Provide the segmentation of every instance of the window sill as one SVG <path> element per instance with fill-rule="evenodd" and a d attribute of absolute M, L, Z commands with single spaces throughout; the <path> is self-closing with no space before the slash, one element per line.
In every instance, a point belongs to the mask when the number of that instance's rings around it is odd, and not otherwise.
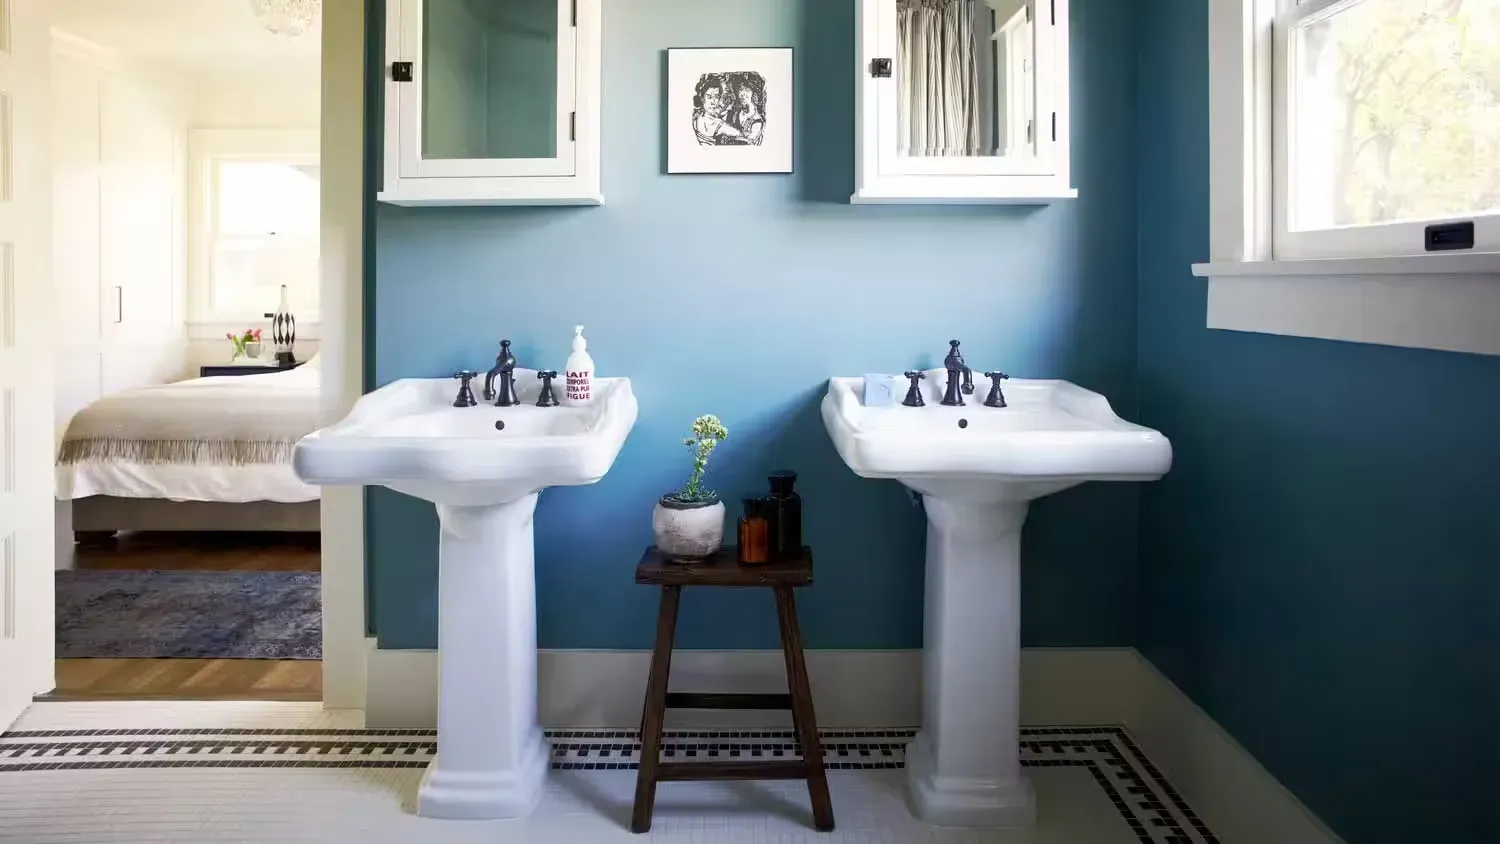
<path fill-rule="evenodd" d="M 1500 356 L 1500 253 L 1463 253 L 1377 258 L 1205 263 L 1192 265 L 1193 275 L 1209 279 L 1207 324 L 1209 328 Z"/>
<path fill-rule="evenodd" d="M 1200 277 L 1315 276 L 1424 275 L 1500 275 L 1500 252 L 1453 252 L 1403 256 L 1359 258 L 1342 258 L 1201 263 L 1192 265 L 1194 275 Z"/>

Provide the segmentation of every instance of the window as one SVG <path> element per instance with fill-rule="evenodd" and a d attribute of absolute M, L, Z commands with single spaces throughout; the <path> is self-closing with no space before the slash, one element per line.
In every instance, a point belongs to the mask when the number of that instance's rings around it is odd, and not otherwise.
<path fill-rule="evenodd" d="M 1193 274 L 1208 279 L 1207 326 L 1213 328 L 1429 349 L 1500 355 L 1500 128 L 1500 0 L 1213 0 L 1208 6 L 1209 261 L 1193 265 Z M 1438 222 L 1473 221 L 1473 247 L 1439 252 L 1426 248 L 1426 228 Z"/>
<path fill-rule="evenodd" d="M 271 161 L 244 161 L 228 159 L 215 161 L 211 178 L 214 216 L 209 257 L 210 306 L 216 314 L 237 314 L 255 317 L 277 309 L 280 286 L 286 284 L 293 314 L 312 314 L 318 310 L 319 276 L 319 198 L 317 166 Z"/>
<path fill-rule="evenodd" d="M 1425 227 L 1433 222 L 1474 220 L 1477 250 L 1500 248 L 1500 0 L 1280 0 L 1275 26 L 1273 132 L 1274 257 L 1278 259 L 1422 254 Z"/>
<path fill-rule="evenodd" d="M 320 187 L 316 133 L 269 131 L 204 130 L 193 133 L 195 209 L 195 248 L 191 270 L 194 323 L 257 324 L 278 307 L 281 285 L 287 286 L 289 305 L 302 326 L 318 320 L 320 278 Z"/>

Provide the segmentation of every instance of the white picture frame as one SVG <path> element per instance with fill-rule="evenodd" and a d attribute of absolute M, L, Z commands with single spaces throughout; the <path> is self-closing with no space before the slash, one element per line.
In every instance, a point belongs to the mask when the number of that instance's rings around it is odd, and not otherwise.
<path fill-rule="evenodd" d="M 711 173 L 793 173 L 794 64 L 792 48 L 676 48 L 668 50 L 666 97 L 667 173 L 672 174 Z"/>

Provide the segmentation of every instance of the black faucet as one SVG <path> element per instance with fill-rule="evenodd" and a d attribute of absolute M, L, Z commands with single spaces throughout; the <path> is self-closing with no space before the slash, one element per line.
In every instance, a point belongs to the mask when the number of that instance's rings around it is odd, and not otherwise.
<path fill-rule="evenodd" d="M 453 407 L 475 407 L 477 403 L 472 391 L 470 382 L 477 376 L 477 372 L 466 370 L 455 373 L 454 378 L 462 380 L 460 390 L 453 403 Z"/>
<path fill-rule="evenodd" d="M 1003 408 L 1007 407 L 1007 403 L 1001 387 L 1001 382 L 1011 377 L 1003 372 L 996 371 L 984 372 L 985 377 L 989 377 L 992 383 L 990 392 L 984 403 L 986 407 Z"/>
<path fill-rule="evenodd" d="M 516 366 L 516 359 L 510 349 L 512 343 L 508 339 L 500 341 L 501 350 L 497 356 L 495 366 L 487 372 L 483 389 L 483 398 L 487 401 L 494 400 L 496 406 L 507 407 L 520 404 L 514 385 L 514 370 Z M 500 380 L 498 399 L 494 386 L 495 377 L 499 374 Z"/>
<path fill-rule="evenodd" d="M 959 348 L 960 341 L 951 339 L 949 352 L 944 360 L 944 367 L 947 373 L 945 393 L 940 403 L 945 406 L 965 406 L 962 394 L 972 394 L 974 390 L 972 378 L 972 370 L 966 366 Z"/>

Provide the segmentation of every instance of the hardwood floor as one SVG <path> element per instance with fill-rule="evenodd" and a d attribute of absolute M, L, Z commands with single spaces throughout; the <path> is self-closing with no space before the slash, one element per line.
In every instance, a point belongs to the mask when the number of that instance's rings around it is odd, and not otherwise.
<path fill-rule="evenodd" d="M 321 700 L 321 662 L 316 660 L 192 659 L 93 659 L 56 659 L 57 687 L 47 700 L 277 700 L 310 701 Z"/>
<path fill-rule="evenodd" d="M 56 659 L 57 688 L 46 700 L 129 700 L 188 699 L 237 700 L 322 700 L 321 661 L 311 660 L 189 659 L 93 659 Z M 74 550 L 75 569 L 132 569 L 240 571 L 319 571 L 320 563 L 318 534 L 244 533 L 240 534 L 142 533 L 125 535 L 109 546 L 77 546 Z"/>

